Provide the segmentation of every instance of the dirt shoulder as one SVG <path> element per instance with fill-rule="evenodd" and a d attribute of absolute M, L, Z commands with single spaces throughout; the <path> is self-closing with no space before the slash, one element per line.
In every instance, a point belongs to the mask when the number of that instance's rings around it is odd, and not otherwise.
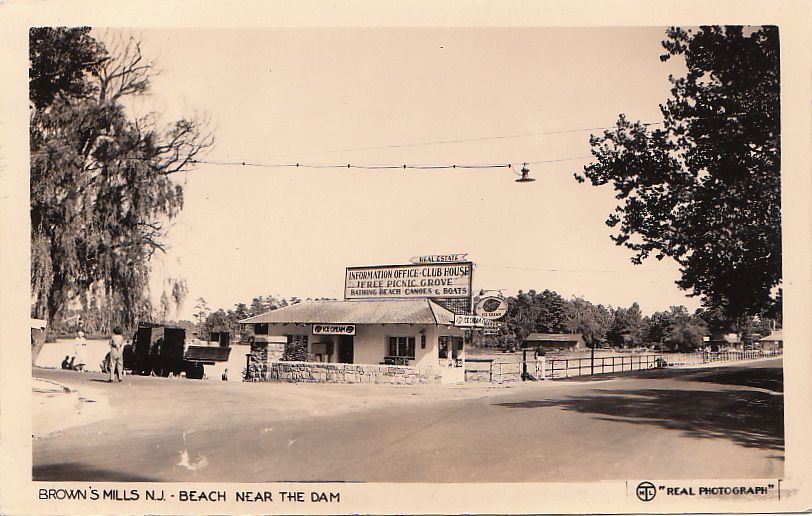
<path fill-rule="evenodd" d="M 34 377 L 32 383 L 32 437 L 36 439 L 60 432 L 69 428 L 95 423 L 105 419 L 110 415 L 109 400 L 103 391 L 91 388 L 83 388 L 81 392 L 62 383 L 42 378 Z"/>
<path fill-rule="evenodd" d="M 485 383 L 473 383 L 457 385 L 407 385 L 270 383 L 244 383 L 127 376 L 122 383 L 108 383 L 104 374 L 34 368 L 34 430 L 36 437 L 111 418 L 126 421 L 129 428 L 147 431 L 159 427 L 156 423 L 182 418 L 189 423 L 209 426 L 236 419 L 247 422 L 296 419 L 335 415 L 377 408 L 495 396 L 534 386 L 520 385 L 501 386 Z M 72 390 L 67 393 L 58 388 L 46 389 L 42 386 L 54 386 L 49 382 L 55 382 Z"/>

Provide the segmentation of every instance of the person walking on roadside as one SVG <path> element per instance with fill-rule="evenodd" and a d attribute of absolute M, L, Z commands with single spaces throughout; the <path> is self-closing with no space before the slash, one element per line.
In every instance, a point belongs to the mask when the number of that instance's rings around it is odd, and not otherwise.
<path fill-rule="evenodd" d="M 84 331 L 79 331 L 75 340 L 74 355 L 75 359 L 74 364 L 74 369 L 81 372 L 83 371 L 86 363 L 86 353 L 87 343 L 85 337 Z"/>
<path fill-rule="evenodd" d="M 114 375 L 120 383 L 123 375 L 123 354 L 124 340 L 121 329 L 119 327 L 115 327 L 110 342 L 110 354 L 109 364 L 110 370 L 109 372 L 110 376 L 108 381 L 112 383 Z"/>

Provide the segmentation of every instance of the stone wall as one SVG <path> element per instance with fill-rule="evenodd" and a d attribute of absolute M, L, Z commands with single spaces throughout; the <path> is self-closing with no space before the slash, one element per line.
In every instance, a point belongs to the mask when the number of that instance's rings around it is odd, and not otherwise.
<path fill-rule="evenodd" d="M 325 383 L 363 383 L 386 384 L 413 384 L 440 383 L 441 379 L 439 370 L 426 370 L 405 366 L 308 362 L 271 362 L 270 367 L 269 381 Z"/>

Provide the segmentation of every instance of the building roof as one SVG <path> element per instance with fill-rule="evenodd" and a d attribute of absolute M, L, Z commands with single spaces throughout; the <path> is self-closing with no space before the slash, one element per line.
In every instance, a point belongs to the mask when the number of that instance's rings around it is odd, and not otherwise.
<path fill-rule="evenodd" d="M 242 323 L 317 323 L 340 324 L 429 324 L 452 325 L 454 321 L 454 313 L 427 299 L 409 299 L 407 300 L 352 300 L 306 301 L 284 307 L 239 321 Z"/>
<path fill-rule="evenodd" d="M 582 340 L 581 334 L 569 334 L 547 333 L 530 333 L 523 341 L 546 341 L 569 342 Z"/>
<path fill-rule="evenodd" d="M 771 334 L 761 338 L 759 341 L 779 341 L 783 342 L 783 329 L 778 329 L 771 332 Z"/>

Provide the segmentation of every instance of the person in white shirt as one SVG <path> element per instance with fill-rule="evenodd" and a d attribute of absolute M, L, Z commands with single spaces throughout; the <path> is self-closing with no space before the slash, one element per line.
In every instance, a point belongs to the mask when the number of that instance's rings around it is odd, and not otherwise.
<path fill-rule="evenodd" d="M 120 383 L 123 378 L 123 354 L 124 340 L 121 329 L 119 327 L 115 327 L 110 342 L 110 363 L 109 382 L 112 382 L 114 375 Z"/>
<path fill-rule="evenodd" d="M 83 371 L 86 363 L 86 352 L 87 344 L 84 333 L 83 331 L 79 331 L 75 339 L 74 352 L 74 369 L 78 371 Z"/>

